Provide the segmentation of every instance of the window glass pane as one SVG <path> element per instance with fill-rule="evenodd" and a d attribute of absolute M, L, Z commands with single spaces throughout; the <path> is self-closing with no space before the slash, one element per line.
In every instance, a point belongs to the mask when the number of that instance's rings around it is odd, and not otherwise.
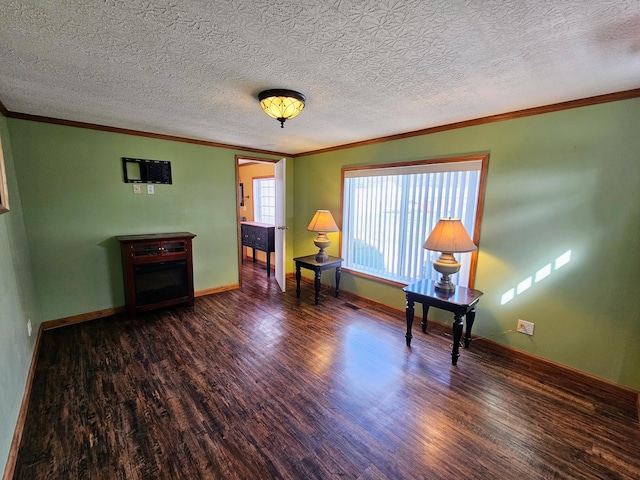
<path fill-rule="evenodd" d="M 268 178 L 259 178 L 253 179 L 254 205 L 254 221 L 274 225 L 275 223 L 275 180 L 273 176 Z"/>
<path fill-rule="evenodd" d="M 431 252 L 423 248 L 424 242 L 439 220 L 446 217 L 460 218 L 470 236 L 474 238 L 482 164 L 482 160 L 467 161 L 444 161 L 401 166 L 379 167 L 371 169 L 349 169 L 344 171 L 344 180 L 342 256 L 345 260 L 344 267 L 352 270 L 406 284 L 425 278 L 439 280 L 439 274 L 433 270 L 432 263 L 440 256 L 440 252 Z M 459 273 L 451 277 L 454 283 L 468 286 L 472 253 L 454 254 L 462 266 Z"/>

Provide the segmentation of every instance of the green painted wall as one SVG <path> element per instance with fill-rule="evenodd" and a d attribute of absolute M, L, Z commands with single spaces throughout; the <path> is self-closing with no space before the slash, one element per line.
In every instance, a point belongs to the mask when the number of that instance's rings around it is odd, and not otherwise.
<path fill-rule="evenodd" d="M 343 166 L 364 165 L 476 153 L 490 153 L 489 169 L 475 287 L 486 293 L 480 302 L 474 331 L 479 335 L 640 391 L 640 250 L 637 245 L 640 234 L 640 139 L 640 98 L 574 109 L 297 158 L 293 184 L 295 202 L 294 254 L 303 255 L 313 251 L 313 234 L 304 228 L 317 208 L 329 208 L 338 219 L 340 215 L 340 173 Z M 401 309 L 405 304 L 402 290 L 344 273 L 341 288 Z M 572 261 L 505 304 L 501 304 L 502 295 L 570 249 Z M 514 332 L 518 318 L 535 322 L 535 335 L 531 337 Z M 450 323 L 449 313 L 435 311 L 432 316 L 443 323 Z M 329 254 L 338 255 L 338 235 L 334 234 Z"/>
<path fill-rule="evenodd" d="M 0 472 L 4 471 L 25 387 L 39 325 L 32 286 L 30 261 L 22 213 L 21 198 L 16 179 L 12 150 L 5 117 L 0 114 L 0 136 L 5 163 L 11 211 L 0 215 Z M 31 338 L 27 335 L 26 321 L 32 319 L 33 331 Z"/>
<path fill-rule="evenodd" d="M 194 281 L 196 291 L 237 284 L 239 280 L 238 264 L 235 154 L 234 150 L 21 120 L 9 119 L 9 130 L 13 146 L 17 175 L 21 191 L 29 249 L 33 264 L 33 275 L 38 306 L 44 320 L 56 319 L 124 305 L 124 293 L 119 243 L 113 236 L 120 235 L 189 230 L 198 236 L 194 240 Z M 148 195 L 144 184 L 142 194 L 134 195 L 132 185 L 123 182 L 121 156 L 171 161 L 173 185 L 155 185 L 155 195 Z"/>

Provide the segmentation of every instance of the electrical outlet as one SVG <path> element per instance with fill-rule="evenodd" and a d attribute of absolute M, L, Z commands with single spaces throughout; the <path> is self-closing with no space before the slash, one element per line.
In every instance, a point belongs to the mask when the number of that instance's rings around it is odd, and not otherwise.
<path fill-rule="evenodd" d="M 27 328 L 28 336 L 30 337 L 32 334 L 32 326 L 31 321 L 29 318 L 27 324 Z"/>
<path fill-rule="evenodd" d="M 147 194 L 149 195 L 153 195 L 155 193 L 154 186 L 153 184 L 148 184 L 147 187 Z"/>
<path fill-rule="evenodd" d="M 519 319 L 518 322 L 517 327 L 517 331 L 531 336 L 534 334 L 534 323 L 526 321 Z"/>

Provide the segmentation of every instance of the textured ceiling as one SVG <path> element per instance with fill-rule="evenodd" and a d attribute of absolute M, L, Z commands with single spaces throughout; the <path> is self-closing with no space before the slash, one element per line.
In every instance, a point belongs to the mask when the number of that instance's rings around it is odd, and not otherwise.
<path fill-rule="evenodd" d="M 298 153 L 522 109 L 640 87 L 640 0 L 325 0 L 213 0 L 0 0 L 0 100 L 8 111 L 289 153 Z M 278 122 L 261 112 L 256 94 L 267 88 L 291 88 L 307 95 L 307 108 L 281 130 Z"/>

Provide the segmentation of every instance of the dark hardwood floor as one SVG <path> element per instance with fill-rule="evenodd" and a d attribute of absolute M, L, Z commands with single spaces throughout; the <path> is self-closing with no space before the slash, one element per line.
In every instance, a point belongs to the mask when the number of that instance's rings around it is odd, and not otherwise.
<path fill-rule="evenodd" d="M 195 308 L 181 307 L 143 315 L 134 320 L 116 316 L 44 332 L 14 479 L 480 479 L 640 479 L 640 432 L 634 403 L 566 376 L 528 367 L 475 341 L 468 350 L 464 350 L 456 367 L 451 366 L 450 335 L 437 329 L 423 335 L 415 326 L 411 350 L 405 346 L 405 318 L 343 292 L 338 300 L 324 285 L 319 305 L 313 305 L 313 284 L 305 282 L 300 300 L 295 297 L 295 281 L 289 280 L 287 293 L 281 294 L 273 277 L 268 280 L 261 266 L 245 262 L 244 288 L 196 299 Z"/>

